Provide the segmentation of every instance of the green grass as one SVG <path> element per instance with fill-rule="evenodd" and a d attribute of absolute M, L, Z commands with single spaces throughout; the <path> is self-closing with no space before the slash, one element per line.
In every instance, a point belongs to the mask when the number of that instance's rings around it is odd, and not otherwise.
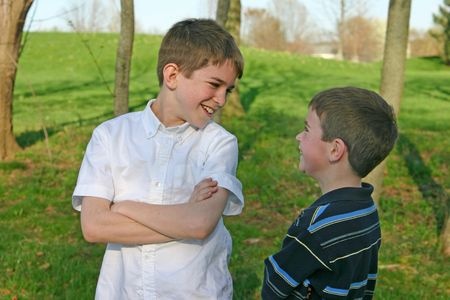
<path fill-rule="evenodd" d="M 17 139 L 24 150 L 18 153 L 14 160 L 0 163 L 0 299 L 92 299 L 101 262 L 104 246 L 85 243 L 80 233 L 79 216 L 71 207 L 71 196 L 85 147 L 93 128 L 102 121 L 112 117 L 112 98 L 106 86 L 113 90 L 116 35 L 106 34 L 33 33 L 28 36 L 26 47 L 21 57 L 16 85 L 14 105 L 14 128 Z M 263 259 L 279 248 L 286 230 L 301 208 L 305 207 L 319 195 L 319 188 L 313 180 L 297 171 L 298 157 L 295 135 L 302 127 L 308 101 L 317 91 L 333 86 L 354 85 L 377 90 L 380 80 L 380 63 L 364 64 L 330 61 L 301 56 L 243 48 L 246 64 L 245 74 L 240 83 L 241 100 L 246 111 L 245 117 L 224 121 L 224 125 L 239 137 L 240 161 L 238 173 L 244 187 L 246 206 L 242 215 L 225 219 L 234 241 L 230 268 L 234 279 L 235 299 L 258 299 L 263 273 Z M 388 161 L 383 194 L 379 204 L 383 235 L 376 299 L 450 299 L 450 261 L 441 256 L 437 231 L 442 224 L 443 212 L 448 209 L 450 145 L 448 134 L 450 127 L 450 70 L 433 57 L 408 60 L 404 96 L 399 117 L 400 139 Z M 130 107 L 134 110 L 142 109 L 148 99 L 155 96 L 158 90 L 155 67 L 159 37 L 138 35 L 135 41 L 132 74 Z M 44 130 L 49 134 L 49 140 L 44 140 Z"/>

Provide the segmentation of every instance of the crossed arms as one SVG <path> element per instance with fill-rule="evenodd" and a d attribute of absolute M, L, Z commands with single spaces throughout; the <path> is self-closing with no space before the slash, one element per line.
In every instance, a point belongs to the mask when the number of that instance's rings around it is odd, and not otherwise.
<path fill-rule="evenodd" d="M 84 238 L 89 242 L 105 243 L 138 244 L 146 244 L 161 243 L 181 239 L 204 239 L 213 231 L 221 217 L 227 201 L 228 193 L 226 189 L 217 186 L 217 182 L 209 178 L 197 184 L 188 202 L 183 204 L 165 205 L 151 204 L 133 201 L 124 201 L 113 203 L 106 199 L 95 197 L 83 197 L 81 212 L 81 225 Z"/>

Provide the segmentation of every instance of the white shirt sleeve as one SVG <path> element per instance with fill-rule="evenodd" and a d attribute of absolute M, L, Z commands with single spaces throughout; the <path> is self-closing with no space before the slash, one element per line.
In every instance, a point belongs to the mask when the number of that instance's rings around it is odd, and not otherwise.
<path fill-rule="evenodd" d="M 72 198 L 72 204 L 73 208 L 79 211 L 81 210 L 81 201 L 84 196 L 93 196 L 107 199 L 112 201 L 114 197 L 114 189 L 109 159 L 108 141 L 106 127 L 101 125 L 94 130 L 94 131 L 90 141 L 87 146 L 85 154 L 80 169 L 76 186 Z"/>
<path fill-rule="evenodd" d="M 206 159 L 202 172 L 201 178 L 210 177 L 218 181 L 219 186 L 226 189 L 230 192 L 227 204 L 224 210 L 224 215 L 237 215 L 241 213 L 244 205 L 244 198 L 242 192 L 242 183 L 236 178 L 236 173 L 238 161 L 238 146 L 236 137 L 232 135 L 228 134 L 222 138 L 215 139 L 216 142 L 211 145 L 210 149 L 208 149 L 208 156 Z"/>

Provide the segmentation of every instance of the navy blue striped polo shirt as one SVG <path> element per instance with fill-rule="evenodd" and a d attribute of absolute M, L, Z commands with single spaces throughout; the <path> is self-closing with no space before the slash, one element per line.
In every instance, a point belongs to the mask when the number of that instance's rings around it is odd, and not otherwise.
<path fill-rule="evenodd" d="M 268 257 L 265 261 L 265 269 L 264 280 L 261 294 L 263 299 L 306 299 L 309 294 L 309 299 L 372 299 L 377 275 L 378 253 L 381 242 L 381 235 L 379 219 L 376 206 L 371 197 L 374 188 L 369 184 L 363 183 L 361 188 L 350 187 L 337 189 L 324 194 L 309 207 L 302 212 L 290 227 L 285 237 L 280 251 Z"/>

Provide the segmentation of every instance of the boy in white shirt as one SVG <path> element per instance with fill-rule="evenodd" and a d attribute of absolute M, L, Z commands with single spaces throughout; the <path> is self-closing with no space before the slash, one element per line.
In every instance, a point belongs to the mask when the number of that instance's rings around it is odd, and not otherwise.
<path fill-rule="evenodd" d="M 157 71 L 161 90 L 156 99 L 150 101 L 143 111 L 129 113 L 105 122 L 95 129 L 84 156 L 72 202 L 74 208 L 81 211 L 81 228 L 86 241 L 97 243 L 108 243 L 96 290 L 96 299 L 232 299 L 232 280 L 227 266 L 231 251 L 231 238 L 222 221 L 222 215 L 238 215 L 243 207 L 242 185 L 236 177 L 238 151 L 237 138 L 212 120 L 214 113 L 225 105 L 227 96 L 243 73 L 243 57 L 231 35 L 213 21 L 204 19 L 190 19 L 176 23 L 164 37 L 159 52 Z"/>

